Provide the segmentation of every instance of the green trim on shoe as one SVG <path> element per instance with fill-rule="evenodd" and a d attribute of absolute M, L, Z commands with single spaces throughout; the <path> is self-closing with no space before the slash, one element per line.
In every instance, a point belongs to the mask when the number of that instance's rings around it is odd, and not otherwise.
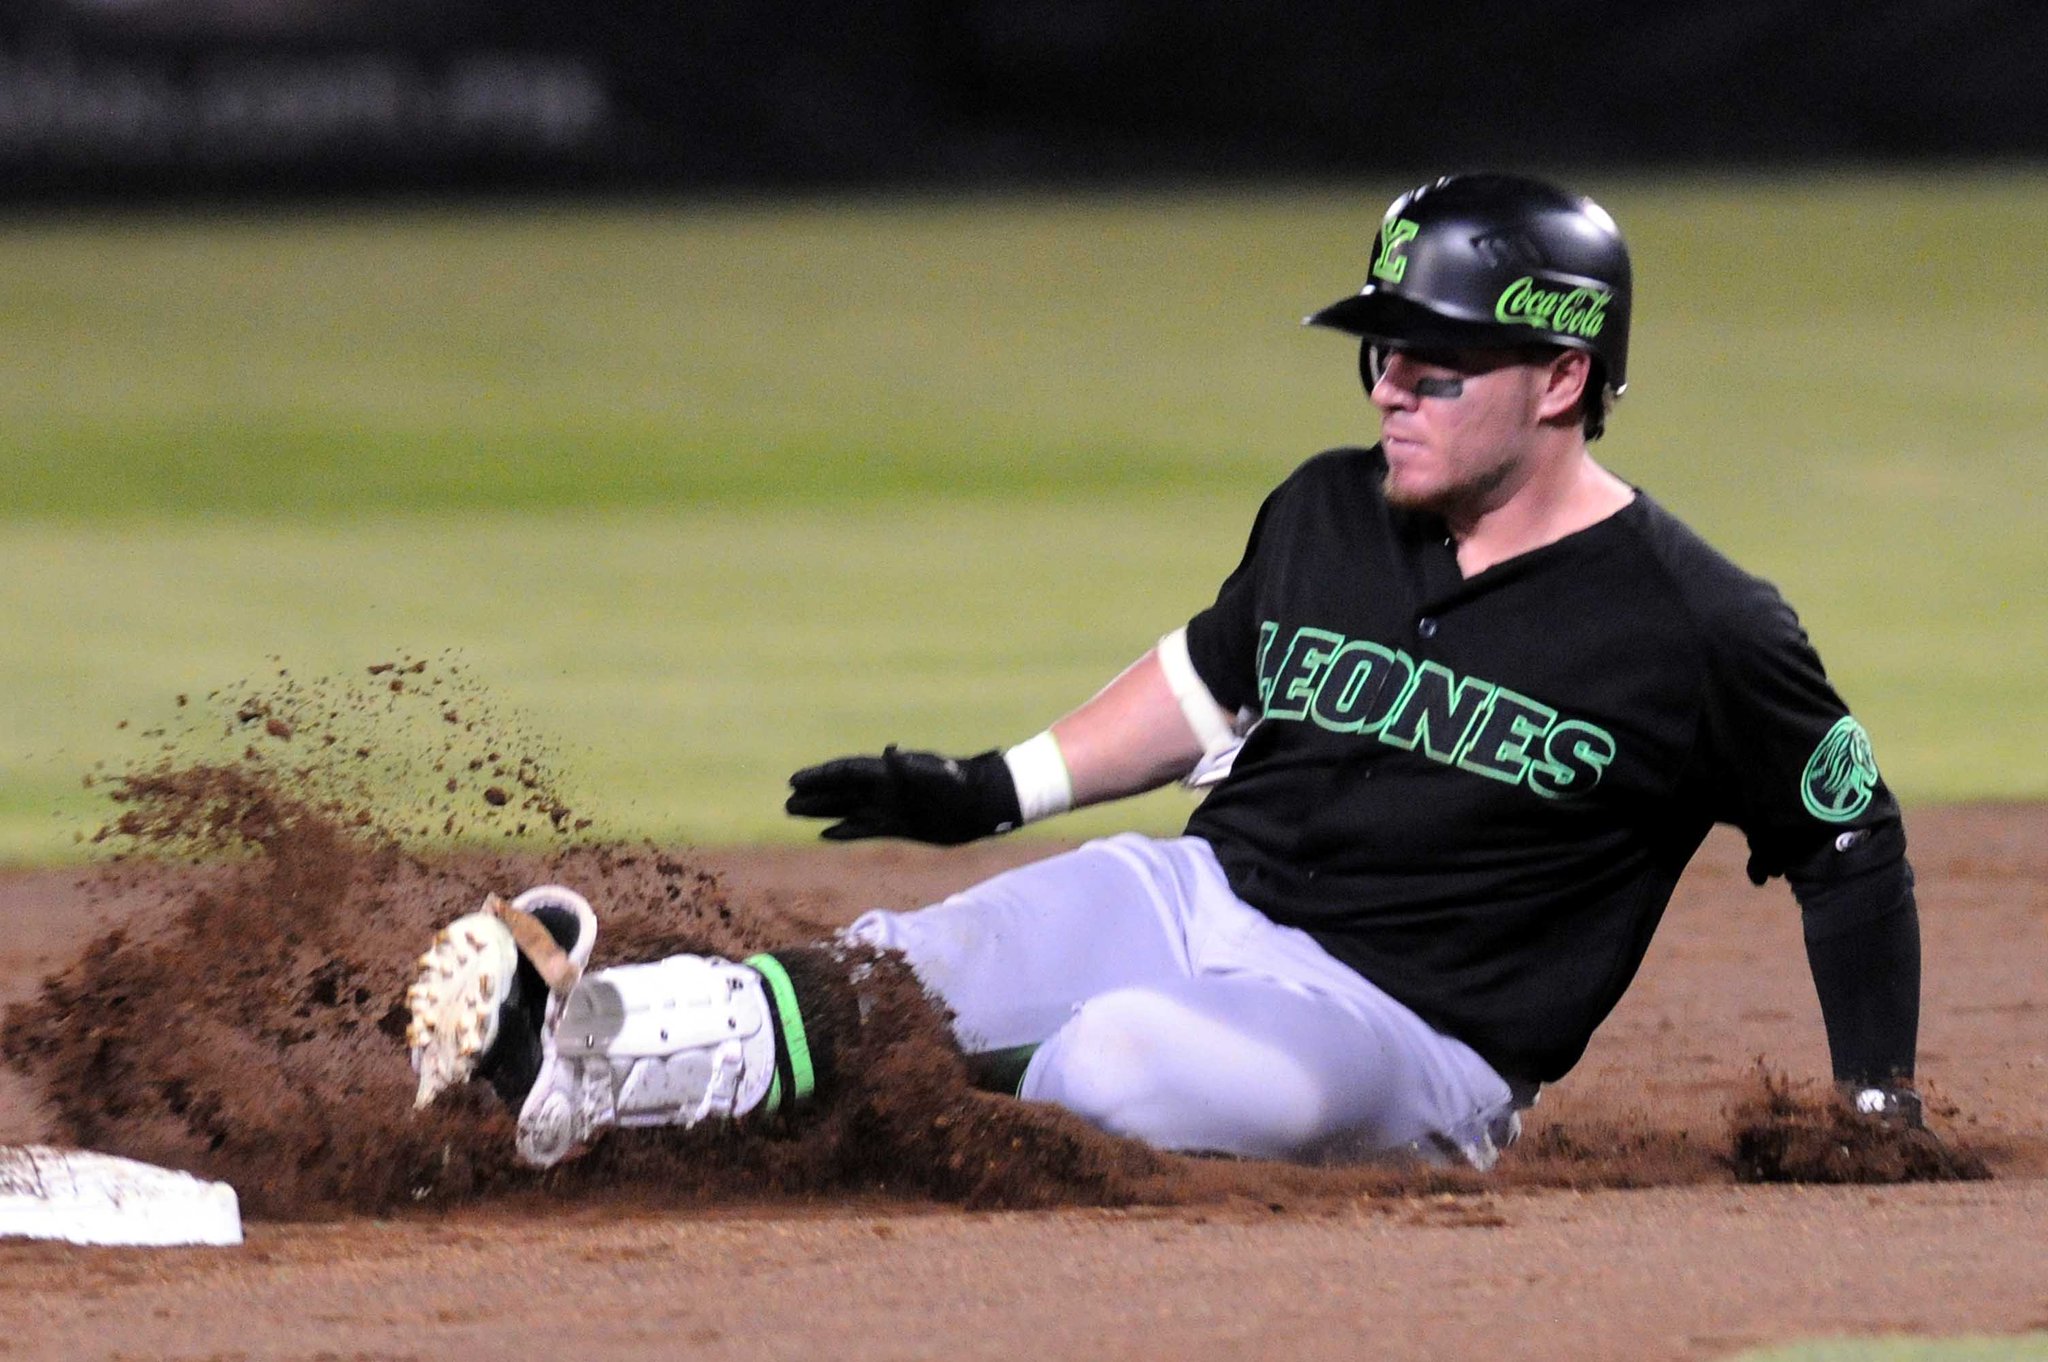
<path fill-rule="evenodd" d="M 781 1033 L 779 1040 L 790 1069 L 791 1081 L 789 1092 L 783 1093 L 780 1072 L 776 1076 L 764 1105 L 771 1111 L 780 1110 L 786 1097 L 791 1108 L 804 1102 L 815 1092 L 816 1075 L 795 988 L 784 966 L 771 954 L 764 953 L 747 958 L 743 963 L 761 975 L 773 999 Z"/>

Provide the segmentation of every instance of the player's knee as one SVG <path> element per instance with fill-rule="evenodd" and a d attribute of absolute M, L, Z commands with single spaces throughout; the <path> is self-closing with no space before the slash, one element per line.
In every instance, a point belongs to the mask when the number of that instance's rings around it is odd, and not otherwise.
<path fill-rule="evenodd" d="M 1142 990 L 1112 991 L 1086 1001 L 1044 1046 L 1030 1068 L 1022 1096 L 1063 1106 L 1095 1125 L 1119 1133 L 1128 1133 L 1133 1113 L 1155 1104 L 1170 1036 L 1163 999 Z"/>
<path fill-rule="evenodd" d="M 1059 1104 L 1099 1128 L 1164 1148 L 1286 1158 L 1321 1137 L 1330 1114 L 1321 1092 L 1289 1057 L 1226 1032 L 1215 1020 L 1169 996 L 1140 988 L 1105 993 L 1083 1004 L 1033 1061 L 1020 1096 Z"/>

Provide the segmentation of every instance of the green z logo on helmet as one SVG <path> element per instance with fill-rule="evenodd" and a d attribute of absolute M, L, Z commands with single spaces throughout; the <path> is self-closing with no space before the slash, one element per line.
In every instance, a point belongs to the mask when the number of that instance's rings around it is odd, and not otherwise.
<path fill-rule="evenodd" d="M 1407 242 L 1413 239 L 1419 231 L 1418 223 L 1401 217 L 1384 226 L 1382 232 L 1382 247 L 1371 269 L 1373 277 L 1396 284 L 1403 278 L 1408 261 L 1400 252 Z"/>
<path fill-rule="evenodd" d="M 1879 775 L 1867 733 L 1853 717 L 1845 716 L 1832 727 L 1809 758 L 1802 776 L 1801 793 L 1805 809 L 1815 817 L 1828 822 L 1845 822 L 1861 814 L 1870 804 Z"/>

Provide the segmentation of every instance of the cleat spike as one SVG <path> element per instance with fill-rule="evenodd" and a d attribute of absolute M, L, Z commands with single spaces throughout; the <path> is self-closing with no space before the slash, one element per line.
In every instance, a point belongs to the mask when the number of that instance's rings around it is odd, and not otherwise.
<path fill-rule="evenodd" d="M 419 959 L 419 975 L 407 987 L 406 1000 L 410 1015 L 405 1035 L 410 1060 L 420 1079 L 413 1105 L 423 1109 L 449 1088 L 463 1084 L 475 1075 L 479 1059 L 495 1041 L 499 1008 L 504 1004 L 517 961 L 516 944 L 496 919 L 472 914 L 445 926 L 435 934 L 434 943 Z"/>

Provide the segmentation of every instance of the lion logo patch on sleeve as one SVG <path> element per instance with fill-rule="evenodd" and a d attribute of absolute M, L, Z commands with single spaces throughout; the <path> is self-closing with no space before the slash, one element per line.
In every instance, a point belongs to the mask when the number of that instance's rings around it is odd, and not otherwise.
<path fill-rule="evenodd" d="M 1856 719 L 1846 715 L 1832 727 L 1810 756 L 1802 774 L 1801 793 L 1805 808 L 1818 819 L 1835 823 L 1846 822 L 1860 815 L 1870 804 L 1879 776 L 1868 735 Z"/>

